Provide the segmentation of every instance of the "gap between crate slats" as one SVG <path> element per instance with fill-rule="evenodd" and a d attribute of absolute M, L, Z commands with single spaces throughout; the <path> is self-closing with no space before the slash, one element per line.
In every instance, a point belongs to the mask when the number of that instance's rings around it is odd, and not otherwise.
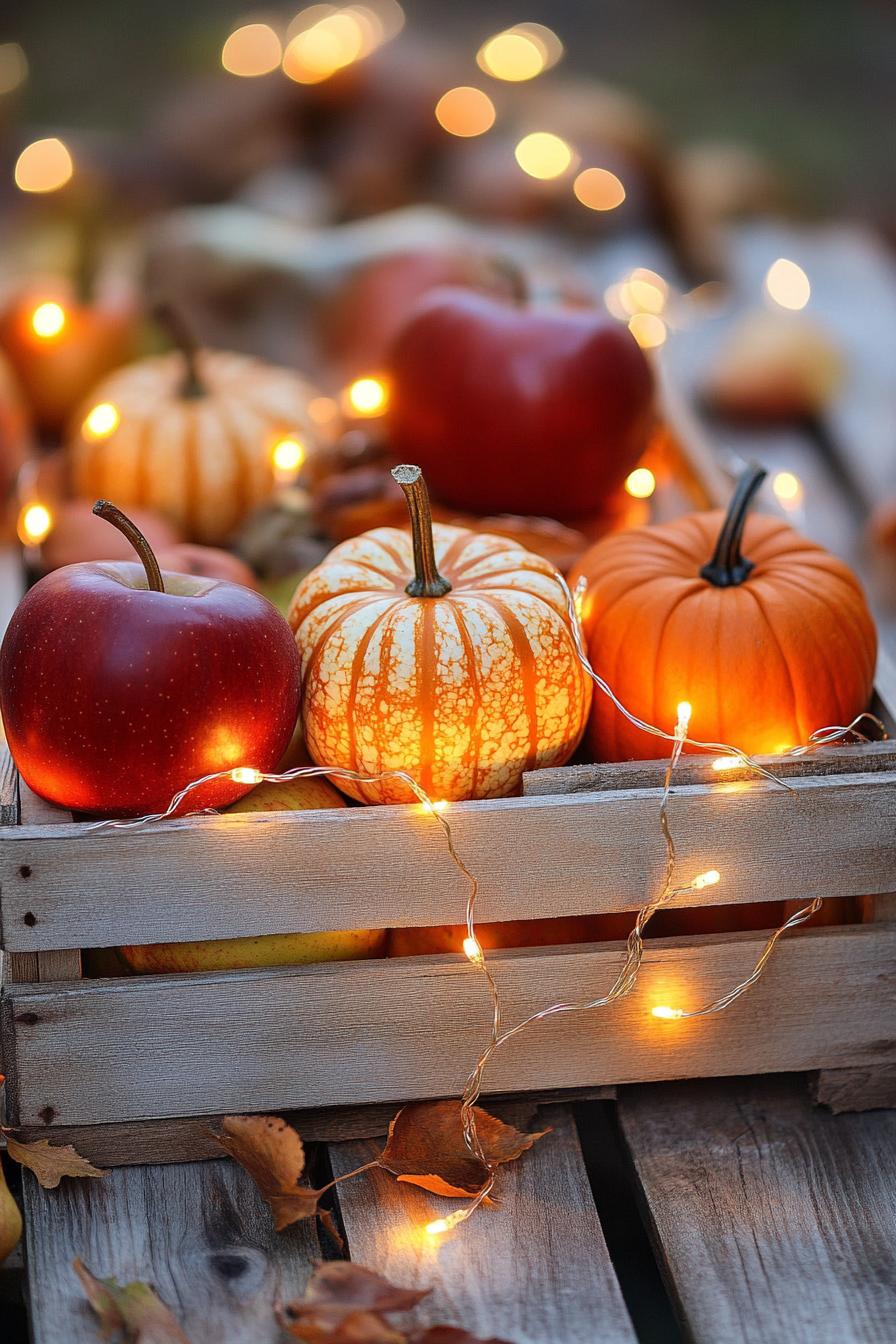
<path fill-rule="evenodd" d="M 86 981 L 45 989 L 10 985 L 4 1004 L 4 1035 L 14 1124 L 91 1124 L 216 1112 L 326 1106 L 458 1094 L 486 1033 L 489 1007 L 473 969 L 451 957 L 425 957 L 210 975 L 159 976 L 142 980 Z M 782 943 L 762 982 L 722 1016 L 662 1025 L 649 1015 L 657 1002 L 697 1007 L 737 982 L 754 962 L 765 940 L 752 934 L 665 940 L 647 950 L 637 990 L 607 1011 L 549 1018 L 499 1051 L 484 1081 L 495 1092 L 736 1073 L 831 1068 L 896 1061 L 892 1027 L 896 1017 L 896 927 L 886 924 L 812 930 Z M 492 956 L 509 1023 L 559 998 L 605 994 L 622 960 L 620 943 L 570 949 L 544 948 Z"/>
<path fill-rule="evenodd" d="M 0 896 L 4 945 L 16 952 L 362 927 L 427 926 L 462 920 L 467 885 L 451 863 L 438 821 L 406 806 L 181 820 L 136 831 L 81 834 L 73 827 L 7 828 L 0 842 Z M 672 813 L 683 877 L 714 866 L 723 873 L 720 885 L 679 899 L 682 906 L 891 892 L 896 864 L 896 771 L 876 773 L 795 778 L 790 793 L 764 782 L 683 786 L 675 791 Z M 499 920 L 635 910 L 659 880 L 665 859 L 657 831 L 659 789 L 624 789 L 587 794 L 457 803 L 450 812 L 458 852 L 481 881 L 480 920 Z"/>

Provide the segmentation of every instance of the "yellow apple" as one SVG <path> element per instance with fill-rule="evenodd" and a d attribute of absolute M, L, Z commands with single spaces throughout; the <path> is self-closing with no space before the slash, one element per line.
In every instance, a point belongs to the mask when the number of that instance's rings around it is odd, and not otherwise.
<path fill-rule="evenodd" d="M 386 930 L 344 930 L 313 933 L 277 934 L 231 939 L 125 946 L 118 951 L 131 970 L 140 974 L 152 973 L 223 970 L 366 958 L 383 954 L 387 936 Z M 348 806 L 343 797 L 324 778 L 299 778 L 283 783 L 263 783 L 228 808 L 227 812 L 261 812 L 315 809 Z M 295 756 L 301 750 L 293 744 L 289 754 Z"/>

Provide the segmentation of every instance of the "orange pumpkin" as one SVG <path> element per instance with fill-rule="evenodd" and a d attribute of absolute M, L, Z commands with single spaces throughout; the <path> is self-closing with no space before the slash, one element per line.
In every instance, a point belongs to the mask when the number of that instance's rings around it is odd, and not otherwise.
<path fill-rule="evenodd" d="M 695 738 L 734 744 L 753 754 L 773 754 L 803 742 L 820 726 L 850 723 L 869 703 L 876 660 L 876 630 L 858 581 L 845 564 L 801 536 L 780 518 L 746 515 L 766 472 L 752 467 L 741 477 L 728 510 L 697 513 L 663 525 L 608 536 L 586 553 L 569 579 L 573 586 L 581 575 L 588 581 L 581 616 L 591 662 L 630 711 L 652 724 L 672 730 L 679 701 L 691 702 L 690 735 Z M 597 759 L 651 758 L 668 754 L 670 744 L 630 725 L 605 696 L 595 693 L 589 726 L 589 744 Z"/>
<path fill-rule="evenodd" d="M 304 733 L 308 748 L 315 761 L 372 773 L 394 768 L 407 770 L 434 800 L 506 796 L 518 789 L 524 770 L 565 763 L 582 737 L 591 689 L 577 658 L 560 577 L 549 562 L 505 538 L 432 523 L 426 488 L 418 467 L 403 466 L 393 472 L 408 500 L 413 532 L 382 527 L 340 544 L 297 588 L 289 613 L 302 661 Z M 410 801 L 413 794 L 399 781 L 339 787 L 365 802 Z"/>
<path fill-rule="evenodd" d="M 197 349 L 184 331 L 179 329 L 181 351 L 141 360 L 115 372 L 99 384 L 78 415 L 70 443 L 74 490 L 83 498 L 113 497 L 127 506 L 154 508 L 180 527 L 191 540 L 212 544 L 224 542 L 255 507 L 270 497 L 276 484 L 272 450 L 281 439 L 296 437 L 306 447 L 312 440 L 312 423 L 306 410 L 316 391 L 299 375 L 243 355 Z"/>

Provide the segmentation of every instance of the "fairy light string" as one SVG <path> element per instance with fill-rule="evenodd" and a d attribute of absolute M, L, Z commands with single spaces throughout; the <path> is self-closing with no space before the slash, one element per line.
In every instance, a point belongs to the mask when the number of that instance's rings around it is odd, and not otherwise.
<path fill-rule="evenodd" d="M 500 992 L 476 933 L 475 911 L 480 882 L 457 852 L 453 832 L 443 805 L 431 799 L 409 772 L 399 769 L 368 773 L 321 765 L 297 766 L 283 773 L 267 772 L 243 765 L 211 773 L 192 781 L 174 795 L 163 812 L 127 819 L 104 819 L 86 826 L 85 830 L 132 829 L 177 818 L 216 813 L 214 808 L 181 811 L 193 791 L 225 778 L 241 784 L 284 783 L 300 778 L 322 777 L 361 784 L 401 781 L 442 828 L 450 858 L 467 883 L 463 954 L 486 982 L 492 1007 L 490 1036 L 469 1075 L 461 1097 L 461 1121 L 466 1146 L 487 1171 L 486 1181 L 467 1205 L 426 1225 L 426 1232 L 437 1237 L 467 1220 L 491 1194 L 497 1173 L 484 1152 L 477 1130 L 475 1107 L 481 1095 L 484 1073 L 495 1052 L 519 1033 L 551 1016 L 588 1012 L 608 1006 L 632 993 L 643 963 L 644 930 L 655 913 L 674 899 L 719 883 L 721 875 L 715 868 L 702 872 L 683 885 L 673 884 L 678 857 L 669 817 L 674 773 L 686 745 L 731 760 L 798 797 L 791 785 L 734 745 L 698 740 L 688 736 L 692 709 L 688 701 L 679 702 L 676 723 L 671 733 L 646 722 L 628 710 L 590 663 L 584 645 L 580 623 L 585 582 L 580 580 L 573 594 L 561 579 L 567 602 L 569 621 L 578 659 L 593 683 L 635 727 L 673 744 L 664 775 L 659 818 L 667 856 L 663 879 L 656 893 L 638 910 L 626 943 L 624 962 L 607 994 L 593 998 L 558 1002 L 537 1010 L 508 1028 L 503 1025 Z M 707 1016 L 725 1010 L 760 979 L 781 937 L 816 913 L 823 903 L 819 896 L 792 915 L 771 934 L 748 976 L 713 1001 L 691 1011 L 662 1005 L 651 1011 L 656 1020 L 672 1021 Z M 866 742 L 871 739 L 858 728 L 861 723 L 872 724 L 885 737 L 885 725 L 874 715 L 864 711 L 848 725 L 830 725 L 813 732 L 806 743 L 785 753 L 796 757 L 849 737 Z"/>

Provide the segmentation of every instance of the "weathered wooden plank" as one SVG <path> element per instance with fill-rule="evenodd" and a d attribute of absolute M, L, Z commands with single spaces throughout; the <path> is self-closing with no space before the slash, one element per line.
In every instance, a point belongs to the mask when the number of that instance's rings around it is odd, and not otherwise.
<path fill-rule="evenodd" d="M 194 1161 L 214 1158 L 220 1155 L 220 1148 L 210 1134 L 221 1116 L 196 1116 L 191 1117 L 81 1126 L 58 1126 L 53 1129 L 53 1143 L 71 1143 L 84 1156 L 98 1165 L 107 1166 Z M 332 1142 L 375 1137 L 384 1133 L 399 1107 L 396 1103 L 280 1111 L 306 1141 Z M 616 1087 L 598 1085 L 584 1088 L 536 1090 L 526 1095 L 526 1103 L 531 1110 L 540 1101 L 615 1100 Z M 521 1105 L 518 1099 L 486 1097 L 483 1103 L 493 1115 L 505 1116 L 514 1124 L 511 1113 Z M 46 1126 L 20 1126 L 16 1133 L 25 1140 L 46 1137 Z"/>
<path fill-rule="evenodd" d="M 71 1265 L 76 1255 L 97 1275 L 150 1282 L 178 1318 L 192 1344 L 277 1344 L 283 1338 L 272 1313 L 275 1301 L 301 1295 L 319 1249 L 313 1224 L 302 1223 L 278 1235 L 273 1229 L 270 1213 L 249 1177 L 229 1159 L 207 1163 L 126 1168 L 109 1172 L 102 1180 L 64 1180 L 56 1190 L 43 1191 L 26 1172 L 24 1202 L 33 1341 L 42 1344 L 96 1344 L 99 1329 Z"/>
<path fill-rule="evenodd" d="M 538 1112 L 538 1128 L 551 1125 L 554 1131 L 516 1162 L 501 1169 L 498 1189 L 499 1207 L 483 1209 L 455 1232 L 438 1239 L 426 1235 L 425 1223 L 458 1206 L 375 1170 L 337 1187 L 349 1253 L 402 1286 L 433 1289 L 409 1318 L 420 1326 L 442 1324 L 461 1326 L 482 1337 L 496 1336 L 524 1344 L 633 1344 L 634 1334 L 610 1260 L 593 1200 L 574 1124 L 566 1107 L 551 1107 Z M 382 1145 L 356 1142 L 330 1146 L 334 1175 L 341 1175 L 373 1157 Z"/>
<path fill-rule="evenodd" d="M 43 988 L 10 986 L 5 1007 L 17 1086 L 15 1124 L 75 1125 L 240 1110 L 303 1108 L 458 1094 L 488 1029 L 489 1002 L 480 977 L 462 957 L 433 956 L 189 976 L 97 981 Z M 783 941 L 763 981 L 722 1016 L 660 1024 L 649 1014 L 653 1004 L 670 1002 L 686 1008 L 711 1000 L 744 977 L 764 944 L 756 934 L 662 940 L 647 949 L 637 991 L 600 1016 L 558 1015 L 515 1038 L 497 1055 L 486 1077 L 486 1089 L 496 1093 L 686 1076 L 850 1066 L 895 1059 L 893 958 L 896 953 L 896 927 L 886 924 L 810 930 Z M 545 948 L 502 953 L 489 959 L 502 989 L 507 1022 L 572 995 L 590 999 L 606 992 L 622 962 L 621 943 L 567 949 Z"/>
<path fill-rule="evenodd" d="M 724 1083 L 704 1082 L 626 1090 L 618 1103 L 621 1123 L 635 1163 L 666 1270 L 694 1344 L 765 1344 L 770 1340 L 812 1340 L 814 1344 L 841 1344 L 845 1340 L 887 1344 L 896 1336 L 896 1114 L 884 1112 L 835 1117 L 812 1110 L 802 1080 L 767 1078 Z M 780 1023 L 771 1019 L 770 1031 L 780 1031 Z"/>
<path fill-rule="evenodd" d="M 451 863 L 439 821 L 413 806 L 191 818 L 131 831 L 87 831 L 78 826 L 6 829 L 0 844 L 0 889 L 5 947 L 22 951 L 359 927 L 424 926 L 462 920 L 467 886 Z M 687 905 L 873 893 L 891 891 L 896 863 L 896 771 L 876 774 L 794 778 L 789 792 L 764 781 L 685 786 L 676 790 L 671 821 L 678 837 L 682 875 L 717 866 L 724 875 L 720 885 L 679 899 Z M 659 789 L 626 789 L 567 797 L 503 799 L 454 804 L 449 812 L 458 851 L 481 880 L 480 919 L 497 920 L 622 911 L 638 908 L 661 876 L 666 857 L 658 826 Z"/>
<path fill-rule="evenodd" d="M 896 1065 L 882 1065 L 863 1068 L 849 1068 L 820 1071 L 813 1083 L 813 1096 L 816 1103 L 828 1107 L 833 1113 L 856 1112 L 882 1108 L 896 1108 Z"/>
<path fill-rule="evenodd" d="M 43 982 L 53 982 L 61 980 L 76 980 L 81 978 L 81 950 L 76 949 L 44 951 L 37 953 L 37 973 L 35 978 Z M 61 821 L 72 822 L 72 813 L 60 810 L 35 793 L 20 776 L 19 781 L 19 822 L 20 826 L 43 825 Z"/>
<path fill-rule="evenodd" d="M 526 797 L 591 792 L 614 788 L 646 788 L 662 786 L 668 760 L 658 759 L 647 761 L 627 761 L 575 765 L 530 772 L 523 775 L 523 791 Z M 887 740 L 873 743 L 826 747 L 799 757 L 759 756 L 754 759 L 782 779 L 889 771 L 896 767 L 896 743 Z M 734 761 L 722 772 L 714 770 L 712 756 L 689 754 L 682 757 L 675 770 L 673 783 L 676 790 L 684 785 L 755 781 L 756 773 Z"/>

